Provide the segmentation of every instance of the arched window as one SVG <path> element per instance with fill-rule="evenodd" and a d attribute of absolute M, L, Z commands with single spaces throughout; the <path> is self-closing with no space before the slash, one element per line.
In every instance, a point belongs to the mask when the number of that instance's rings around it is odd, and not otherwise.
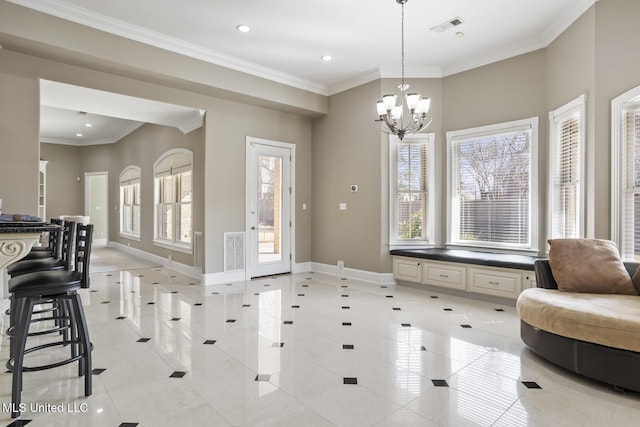
<path fill-rule="evenodd" d="M 193 155 L 190 150 L 182 149 L 173 149 L 164 153 L 154 164 L 155 226 L 154 244 L 185 252 L 191 253 L 192 243 L 192 162 Z"/>
<path fill-rule="evenodd" d="M 136 166 L 128 166 L 120 173 L 120 234 L 124 237 L 139 240 L 140 236 L 140 176 L 141 178 L 140 168 Z"/>

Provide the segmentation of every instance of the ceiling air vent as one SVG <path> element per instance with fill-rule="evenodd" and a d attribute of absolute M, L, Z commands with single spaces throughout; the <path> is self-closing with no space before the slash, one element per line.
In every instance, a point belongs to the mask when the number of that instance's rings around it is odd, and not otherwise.
<path fill-rule="evenodd" d="M 430 28 L 430 30 L 439 33 L 443 32 L 449 29 L 459 25 L 463 23 L 462 19 L 459 17 L 455 17 L 439 25 Z"/>

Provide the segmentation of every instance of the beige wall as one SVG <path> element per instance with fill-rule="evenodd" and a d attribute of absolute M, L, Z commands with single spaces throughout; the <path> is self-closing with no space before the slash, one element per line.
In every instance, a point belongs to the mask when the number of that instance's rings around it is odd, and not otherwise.
<path fill-rule="evenodd" d="M 62 215 L 81 215 L 84 211 L 84 190 L 81 148 L 76 146 L 42 143 L 40 147 L 40 159 L 48 161 L 46 177 L 47 194 L 46 205 L 46 212 L 48 219 Z M 76 180 L 79 176 L 80 181 Z"/>

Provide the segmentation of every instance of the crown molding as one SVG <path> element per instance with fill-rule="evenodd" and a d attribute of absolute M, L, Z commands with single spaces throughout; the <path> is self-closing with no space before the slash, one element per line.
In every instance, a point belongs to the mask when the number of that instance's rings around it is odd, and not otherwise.
<path fill-rule="evenodd" d="M 253 63 L 248 61 L 172 37 L 96 13 L 80 7 L 69 4 L 62 0 L 6 0 L 11 3 L 102 31 L 172 52 L 262 78 L 321 95 L 328 95 L 328 89 L 325 85 Z"/>

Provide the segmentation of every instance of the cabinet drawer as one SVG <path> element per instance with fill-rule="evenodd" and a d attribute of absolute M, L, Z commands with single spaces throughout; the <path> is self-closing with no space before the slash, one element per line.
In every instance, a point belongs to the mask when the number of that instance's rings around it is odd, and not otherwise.
<path fill-rule="evenodd" d="M 466 290 L 466 271 L 465 267 L 460 267 L 449 265 L 444 265 L 429 263 L 425 263 L 425 278 L 424 283 L 442 286 L 457 289 Z"/>
<path fill-rule="evenodd" d="M 421 262 L 414 259 L 400 258 L 394 258 L 393 265 L 393 270 L 394 275 L 397 279 L 420 283 L 422 280 L 422 267 Z"/>
<path fill-rule="evenodd" d="M 471 268 L 470 271 L 471 278 L 470 283 L 470 290 L 476 292 L 501 296 L 515 297 L 519 294 L 522 286 L 522 274 L 491 270 L 475 269 Z"/>

